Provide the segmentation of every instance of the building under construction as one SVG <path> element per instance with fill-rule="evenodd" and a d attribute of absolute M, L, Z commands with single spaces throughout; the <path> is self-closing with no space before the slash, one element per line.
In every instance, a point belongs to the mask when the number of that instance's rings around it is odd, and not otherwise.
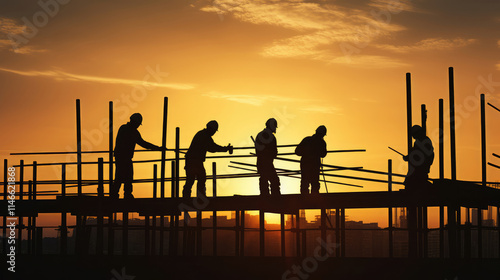
<path fill-rule="evenodd" d="M 240 157 L 255 157 L 238 151 L 251 150 L 255 147 L 235 147 L 235 155 L 208 157 L 231 159 L 231 166 L 240 173 L 218 174 L 215 161 L 211 167 L 212 197 L 186 199 L 180 196 L 179 186 L 186 178 L 180 174 L 185 148 L 180 147 L 180 129 L 176 128 L 175 148 L 162 151 L 160 159 L 133 162 L 152 164 L 151 177 L 133 182 L 152 184 L 153 191 L 150 197 L 127 200 L 107 197 L 113 181 L 113 103 L 109 102 L 109 151 L 82 151 L 80 100 L 76 101 L 76 152 L 17 153 L 12 155 L 76 154 L 77 162 L 4 162 L 3 199 L 0 204 L 3 226 L 2 256 L 6 256 L 2 273 L 15 279 L 131 279 L 198 279 L 202 277 L 226 279 L 358 279 L 380 275 L 380 279 L 424 278 L 429 279 L 461 279 L 483 275 L 499 275 L 500 243 L 500 193 L 495 184 L 486 181 L 485 98 L 481 95 L 481 127 L 482 179 L 476 182 L 458 181 L 456 177 L 454 92 L 453 69 L 449 68 L 450 156 L 451 178 L 444 178 L 444 100 L 439 99 L 439 138 L 438 151 L 439 178 L 431 179 L 432 186 L 415 193 L 404 190 L 393 191 L 393 185 L 401 185 L 405 175 L 393 173 L 390 159 L 385 171 L 324 164 L 324 173 L 328 180 L 339 178 L 362 182 L 375 182 L 387 185 L 387 191 L 365 192 L 323 193 L 316 195 L 285 194 L 278 197 L 246 196 L 217 196 L 218 180 L 258 177 L 255 166 L 237 161 Z M 358 228 L 346 225 L 346 209 L 387 209 L 388 228 Z M 349 245 L 358 232 L 366 230 L 377 232 L 373 253 L 362 257 L 349 255 Z M 37 217 L 42 214 L 61 215 L 54 250 L 48 252 L 43 234 L 49 227 L 37 224 Z M 410 131 L 412 126 L 411 79 L 407 73 L 407 116 L 408 150 L 413 146 Z M 61 167 L 60 177 L 49 180 L 39 180 L 36 175 L 47 166 Z M 439 208 L 439 228 L 428 228 L 429 207 Z M 304 210 L 320 211 L 313 228 L 305 224 Z M 265 213 L 279 214 L 280 227 L 272 228 L 266 224 Z M 168 100 L 165 96 L 162 146 L 166 147 Z M 97 178 L 83 178 L 82 165 L 96 169 Z M 300 170 L 278 169 L 278 176 L 300 176 Z M 67 168 L 76 166 L 77 180 L 67 179 Z M 425 105 L 421 105 L 422 118 L 419 124 L 425 129 L 427 120 Z M 15 274 L 8 271 L 13 254 L 16 263 Z M 96 154 L 96 161 L 83 161 L 84 154 Z M 223 220 L 219 218 L 221 212 L 232 212 L 232 218 Z M 283 154 L 276 160 L 295 161 Z M 361 152 L 365 150 L 338 150 L 329 152 Z M 258 213 L 255 223 L 249 213 Z M 360 175 L 343 175 L 342 170 Z M 9 175 L 15 167 L 15 181 Z M 278 241 L 271 245 L 270 239 Z M 131 219 L 134 214 L 140 219 Z M 277 146 L 283 148 L 296 145 Z"/>

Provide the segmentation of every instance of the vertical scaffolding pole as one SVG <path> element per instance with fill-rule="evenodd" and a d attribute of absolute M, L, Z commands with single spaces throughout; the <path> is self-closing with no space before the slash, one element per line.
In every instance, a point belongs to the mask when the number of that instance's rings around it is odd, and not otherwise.
<path fill-rule="evenodd" d="M 259 210 L 259 221 L 260 245 L 260 256 L 263 257 L 265 256 L 265 213 L 263 210 Z"/>
<path fill-rule="evenodd" d="M 280 217 L 281 233 L 281 256 L 284 257 L 286 256 L 285 245 L 286 244 L 285 239 L 285 218 L 284 213 L 280 213 Z M 324 238 L 323 240 L 325 240 Z"/>
<path fill-rule="evenodd" d="M 28 248 L 28 254 L 32 254 L 32 242 L 33 244 L 32 235 L 32 226 L 33 218 L 31 213 L 28 217 L 27 238 Z M 32 201 L 33 196 L 32 195 L 32 180 L 29 180 L 28 183 L 28 200 L 31 201 Z"/>
<path fill-rule="evenodd" d="M 108 142 L 109 149 L 108 153 L 109 163 L 109 178 L 108 182 L 109 188 L 109 194 L 111 194 L 112 187 L 113 183 L 113 165 L 114 161 L 113 154 L 113 103 L 111 100 L 109 103 L 109 124 L 108 129 L 109 129 L 108 133 L 109 143 Z"/>
<path fill-rule="evenodd" d="M 449 67 L 449 96 L 450 102 L 449 106 L 450 110 L 450 150 L 451 160 L 450 164 L 451 168 L 451 178 L 454 182 L 456 179 L 456 154 L 455 131 L 455 117 L 454 94 L 454 76 L 453 67 Z M 456 258 L 460 255 L 459 250 L 459 245 L 458 241 L 460 239 L 457 227 L 457 221 L 461 220 L 460 205 L 448 205 L 448 215 L 449 237 L 449 242 L 450 258 Z"/>
<path fill-rule="evenodd" d="M 76 99 L 76 112 L 77 124 L 76 122 L 77 129 L 76 134 L 77 132 L 77 172 L 78 196 L 82 196 L 82 148 L 81 143 L 82 145 L 81 126 L 81 114 L 80 99 Z"/>
<path fill-rule="evenodd" d="M 345 208 L 342 208 L 341 211 L 341 257 L 345 257 L 346 256 L 345 252 L 346 246 L 345 225 Z"/>
<path fill-rule="evenodd" d="M 160 186 L 161 198 L 165 198 L 165 180 L 166 162 L 165 163 L 166 156 L 166 152 L 164 149 L 161 153 L 161 160 L 160 181 Z M 162 147 L 166 149 L 167 133 L 167 124 L 168 102 L 168 97 L 164 97 L 164 103 L 162 131 Z M 172 188 L 171 197 L 175 197 L 174 191 Z"/>
<path fill-rule="evenodd" d="M 19 200 L 23 202 L 24 196 L 24 160 L 20 160 L 19 179 Z M 19 221 L 18 242 L 18 254 L 22 255 L 22 251 L 23 229 L 24 228 L 23 221 L 24 217 L 23 216 L 19 216 Z"/>
<path fill-rule="evenodd" d="M 37 161 L 33 161 L 33 165 L 32 190 L 32 197 L 35 202 L 37 199 Z M 32 243 L 33 249 L 32 247 L 32 252 L 36 253 L 36 248 L 38 239 L 37 238 L 36 234 L 37 214 L 35 214 L 32 218 Z"/>
<path fill-rule="evenodd" d="M 180 176 L 179 178 L 180 156 L 180 128 L 176 126 L 175 145 L 175 163 L 174 167 L 175 171 L 175 178 L 174 182 L 175 188 L 175 197 L 178 198 L 180 197 L 179 188 Z M 178 215 L 174 216 L 175 227 L 174 225 L 174 242 L 176 246 L 174 249 L 175 249 L 175 253 L 177 256 L 177 245 L 179 242 L 179 221 L 180 217 L 181 216 Z"/>
<path fill-rule="evenodd" d="M 301 249 L 300 245 L 301 245 L 300 239 L 301 235 L 300 226 L 300 210 L 298 210 L 296 214 L 296 256 L 299 257 L 301 256 L 300 251 L 301 253 Z"/>
<path fill-rule="evenodd" d="M 444 179 L 444 104 L 443 99 L 439 99 L 439 179 Z M 439 250 L 439 254 L 440 258 L 444 258 L 445 254 L 444 237 L 444 206 L 440 206 L 439 209 Z"/>
<path fill-rule="evenodd" d="M 321 238 L 322 240 L 326 240 L 326 210 L 324 209 L 320 209 L 321 213 Z M 326 254 L 326 250 L 323 246 L 321 249 L 321 254 L 324 255 Z"/>
<path fill-rule="evenodd" d="M 63 211 L 61 213 L 61 228 L 60 226 L 61 246 L 60 244 L 61 252 L 60 250 L 61 255 L 66 255 L 67 253 L 67 213 Z M 62 162 L 61 169 L 61 192 L 62 198 L 65 198 L 66 194 L 66 164 Z"/>
<path fill-rule="evenodd" d="M 122 255 L 124 256 L 128 256 L 128 228 L 129 230 L 128 224 L 128 220 L 129 212 L 125 211 L 124 210 L 122 221 L 123 219 L 122 232 Z"/>
<path fill-rule="evenodd" d="M 336 247 L 336 257 L 340 257 L 341 253 L 341 248 L 342 247 L 338 246 L 340 243 L 340 221 L 340 210 L 338 207 L 335 211 L 336 218 L 335 219 L 335 241 L 337 245 Z"/>
<path fill-rule="evenodd" d="M 104 162 L 102 157 L 98 159 L 98 196 L 99 200 L 97 222 L 96 250 L 96 255 L 103 255 L 104 245 L 104 223 L 103 210 L 104 188 Z"/>
<path fill-rule="evenodd" d="M 245 245 L 245 211 L 243 210 L 241 210 L 241 221 L 240 219 L 241 226 L 240 233 L 241 231 L 240 248 L 240 256 L 242 256 L 242 257 L 246 254 L 244 253 Z"/>
<path fill-rule="evenodd" d="M 151 242 L 151 247 L 150 252 L 151 250 L 151 255 L 155 255 L 156 253 L 156 216 L 152 216 L 152 223 Z M 158 168 L 157 164 L 153 164 L 153 198 L 156 199 L 157 197 L 157 183 L 158 179 L 157 172 Z"/>
<path fill-rule="evenodd" d="M 482 165 L 481 163 L 482 169 L 482 187 L 486 187 L 487 178 L 486 167 L 486 130 L 485 107 L 485 95 L 481 93 L 480 97 L 481 115 L 481 153 Z M 483 246 L 482 237 L 482 211 L 479 207 L 477 216 L 478 222 L 478 256 L 481 260 L 483 252 L 482 244 Z"/>
<path fill-rule="evenodd" d="M 423 249 L 422 252 L 422 256 L 425 258 L 429 257 L 428 256 L 428 209 L 426 205 L 424 205 L 419 212 L 421 223 L 420 230 L 421 228 L 421 238 L 422 240 L 421 245 Z M 421 108 L 421 119 L 422 127 L 425 132 L 426 136 L 427 134 L 427 114 L 426 105 L 422 103 Z"/>
<path fill-rule="evenodd" d="M 393 242 L 393 216 L 392 207 L 388 207 L 388 216 L 389 222 L 388 220 L 389 228 L 389 257 L 392 258 L 394 249 Z M 392 192 L 392 161 L 390 158 L 388 161 L 388 192 Z"/>
<path fill-rule="evenodd" d="M 418 249 L 417 222 L 417 207 L 413 205 L 409 205 L 407 208 L 408 226 L 408 249 L 409 257 L 417 257 L 418 253 Z M 412 123 L 412 112 L 411 89 L 411 74 L 406 72 L 406 94 L 407 116 L 407 141 L 408 155 L 409 157 L 412 147 L 412 137 L 411 133 Z M 410 171 L 410 161 L 408 161 L 408 168 Z"/>
<path fill-rule="evenodd" d="M 215 209 L 213 212 L 213 256 L 217 256 L 217 212 Z M 212 162 L 212 172 L 213 192 L 213 198 L 217 197 L 217 182 L 216 178 L 217 178 L 216 166 L 216 162 Z M 238 230 L 236 230 L 236 234 L 238 234 Z"/>

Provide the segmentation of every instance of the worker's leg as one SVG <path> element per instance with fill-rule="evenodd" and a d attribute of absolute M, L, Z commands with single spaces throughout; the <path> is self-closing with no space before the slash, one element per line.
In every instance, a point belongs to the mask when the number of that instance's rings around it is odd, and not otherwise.
<path fill-rule="evenodd" d="M 196 173 L 197 181 L 198 179 L 197 186 L 197 192 L 198 196 L 201 196 L 206 197 L 206 171 L 204 167 L 203 162 L 199 162 L 199 164 L 197 164 Z"/>
<path fill-rule="evenodd" d="M 260 195 L 268 195 L 270 194 L 269 189 L 269 175 L 266 169 L 266 167 L 263 161 L 258 159 L 257 162 L 257 171 L 260 175 L 259 179 L 259 183 Z"/>
<path fill-rule="evenodd" d="M 281 194 L 280 189 L 280 181 L 275 168 L 274 167 L 273 163 L 271 161 L 269 168 L 269 177 L 271 192 L 272 195 L 279 195 Z"/>
<path fill-rule="evenodd" d="M 310 174 L 310 178 L 309 178 L 311 186 L 311 194 L 319 194 L 320 186 L 319 180 L 320 174 L 320 166 L 311 166 Z"/>
<path fill-rule="evenodd" d="M 133 178 L 133 164 L 131 158 L 124 166 L 126 170 L 126 176 L 124 179 L 124 198 L 134 198 L 132 194 L 133 188 L 132 184 Z"/>
<path fill-rule="evenodd" d="M 301 194 L 309 194 L 309 171 L 306 164 L 301 161 L 300 165 L 301 171 L 301 175 L 300 190 Z"/>
<path fill-rule="evenodd" d="M 186 160 L 186 163 L 184 168 L 186 172 L 186 180 L 185 184 L 183 188 L 183 196 L 184 198 L 188 198 L 191 197 L 191 193 L 192 187 L 194 183 L 196 175 L 193 165 L 191 162 Z"/>

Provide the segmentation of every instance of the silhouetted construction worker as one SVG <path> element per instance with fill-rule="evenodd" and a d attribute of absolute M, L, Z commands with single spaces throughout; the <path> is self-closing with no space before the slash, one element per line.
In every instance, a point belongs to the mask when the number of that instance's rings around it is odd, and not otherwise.
<path fill-rule="evenodd" d="M 327 155 L 326 143 L 323 139 L 327 131 L 325 126 L 321 125 L 316 130 L 316 134 L 304 138 L 296 148 L 295 153 L 301 157 L 300 165 L 301 171 L 301 181 L 300 188 L 301 194 L 309 194 L 309 185 L 311 185 L 311 194 L 319 194 L 320 185 L 319 180 L 321 164 L 321 159 Z"/>
<path fill-rule="evenodd" d="M 186 183 L 183 188 L 183 197 L 188 199 L 191 195 L 191 190 L 196 178 L 197 181 L 197 188 L 198 196 L 206 197 L 206 189 L 205 185 L 206 179 L 206 172 L 203 164 L 206 158 L 207 151 L 212 153 L 217 152 L 228 152 L 232 155 L 233 148 L 230 144 L 224 147 L 215 143 L 212 137 L 218 129 L 218 123 L 214 120 L 207 123 L 206 128 L 196 133 L 185 156 Z"/>
<path fill-rule="evenodd" d="M 142 139 L 141 135 L 137 129 L 142 123 L 142 115 L 138 113 L 134 113 L 130 118 L 130 122 L 123 125 L 119 128 L 116 139 L 116 143 L 114 151 L 115 163 L 116 168 L 115 177 L 112 188 L 110 190 L 110 198 L 119 198 L 119 190 L 123 182 L 124 186 L 124 198 L 130 199 L 134 198 L 132 194 L 133 189 L 132 185 L 133 177 L 133 165 L 132 160 L 136 144 L 138 144 L 145 149 L 162 151 L 164 148 L 152 144 Z"/>
<path fill-rule="evenodd" d="M 404 183 L 406 189 L 415 190 L 419 187 L 422 188 L 429 185 L 428 178 L 428 174 L 434 159 L 434 150 L 431 139 L 426 136 L 425 130 L 420 125 L 414 125 L 411 129 L 411 134 L 415 141 L 408 155 L 403 157 L 404 161 L 409 161 L 409 168 Z"/>
<path fill-rule="evenodd" d="M 280 195 L 280 181 L 273 163 L 274 159 L 277 157 L 277 142 L 274 133 L 276 133 L 277 125 L 276 119 L 271 118 L 266 121 L 266 128 L 258 134 L 254 143 L 257 157 L 257 171 L 260 175 L 259 182 L 260 194 L 265 196 L 270 194 L 275 195 Z M 269 189 L 269 182 L 271 191 Z"/>

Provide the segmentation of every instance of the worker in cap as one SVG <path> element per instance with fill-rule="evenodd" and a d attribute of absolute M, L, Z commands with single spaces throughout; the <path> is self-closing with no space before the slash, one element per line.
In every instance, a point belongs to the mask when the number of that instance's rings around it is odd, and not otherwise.
<path fill-rule="evenodd" d="M 260 175 L 259 182 L 260 193 L 262 196 L 275 195 L 280 195 L 280 181 L 273 163 L 274 160 L 277 156 L 277 141 L 275 135 L 277 127 L 278 127 L 276 119 L 271 118 L 266 121 L 264 130 L 257 134 L 256 138 L 254 141 L 257 158 L 257 171 Z"/>
<path fill-rule="evenodd" d="M 187 198 L 191 197 L 192 187 L 196 179 L 197 181 L 197 189 L 198 197 L 206 197 L 206 188 L 205 184 L 206 180 L 206 172 L 204 166 L 207 152 L 229 152 L 231 155 L 233 151 L 233 146 L 229 145 L 223 147 L 215 143 L 212 137 L 218 130 L 219 125 L 214 119 L 206 124 L 206 128 L 196 133 L 185 156 L 186 183 L 183 188 L 183 197 Z"/>
<path fill-rule="evenodd" d="M 408 172 L 404 181 L 405 189 L 416 190 L 418 187 L 423 188 L 429 185 L 428 178 L 428 174 L 434 159 L 434 150 L 431 139 L 426 136 L 425 129 L 418 125 L 413 125 L 410 131 L 412 136 L 415 140 L 412 148 L 407 156 L 403 156 L 404 160 L 409 162 Z"/>
<path fill-rule="evenodd" d="M 301 175 L 300 192 L 305 195 L 309 193 L 309 184 L 311 187 L 311 194 L 319 194 L 320 185 L 319 180 L 321 165 L 321 158 L 324 158 L 327 154 L 326 143 L 324 140 L 324 136 L 326 136 L 327 130 L 325 126 L 321 125 L 316 130 L 315 134 L 304 138 L 296 148 L 295 153 L 301 157 L 300 165 Z"/>
<path fill-rule="evenodd" d="M 165 150 L 165 148 L 160 147 L 143 140 L 137 128 L 142 124 L 143 116 L 139 113 L 135 113 L 130 116 L 130 121 L 119 128 L 116 138 L 116 142 L 114 152 L 116 172 L 115 173 L 115 179 L 109 193 L 111 198 L 119 198 L 119 192 L 122 182 L 124 185 L 124 199 L 131 199 L 135 197 L 132 194 L 133 188 L 132 184 L 133 178 L 133 165 L 132 161 L 136 144 L 146 149 L 160 151 Z"/>

